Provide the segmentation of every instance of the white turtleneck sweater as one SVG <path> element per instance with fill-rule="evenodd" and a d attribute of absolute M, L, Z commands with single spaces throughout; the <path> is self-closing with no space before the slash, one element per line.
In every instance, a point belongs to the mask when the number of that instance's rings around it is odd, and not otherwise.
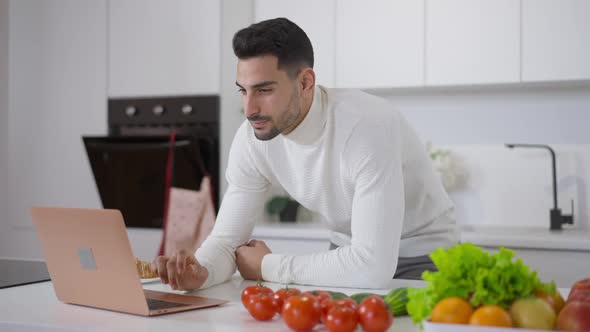
<path fill-rule="evenodd" d="M 332 240 L 339 248 L 307 255 L 266 254 L 262 262 L 262 276 L 265 281 L 337 287 L 384 288 L 395 274 L 398 257 L 411 257 L 428 254 L 439 246 L 448 247 L 457 242 L 454 218 L 449 217 L 453 206 L 433 168 L 432 163 L 423 145 L 405 119 L 386 100 L 355 90 L 328 89 L 317 85 L 310 110 L 301 123 L 289 135 L 280 135 L 270 141 L 261 141 L 256 138 L 252 127 L 246 120 L 237 131 L 231 147 L 226 175 L 229 186 L 223 199 L 214 230 L 196 253 L 197 260 L 209 270 L 209 276 L 203 288 L 227 281 L 236 270 L 235 251 L 238 246 L 247 243 L 257 220 L 261 219 L 271 186 L 280 186 L 293 198 L 306 208 L 321 215 L 333 233 Z"/>

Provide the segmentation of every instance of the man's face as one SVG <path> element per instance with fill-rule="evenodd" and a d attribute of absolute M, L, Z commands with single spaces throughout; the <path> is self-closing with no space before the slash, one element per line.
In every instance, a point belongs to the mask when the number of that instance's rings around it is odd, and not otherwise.
<path fill-rule="evenodd" d="M 269 140 L 280 134 L 287 134 L 295 128 L 301 115 L 301 94 L 299 90 L 298 78 L 291 79 L 286 71 L 278 69 L 278 59 L 270 54 L 237 61 L 237 84 L 242 95 L 242 101 L 245 114 L 253 128 L 256 136 L 259 140 Z"/>

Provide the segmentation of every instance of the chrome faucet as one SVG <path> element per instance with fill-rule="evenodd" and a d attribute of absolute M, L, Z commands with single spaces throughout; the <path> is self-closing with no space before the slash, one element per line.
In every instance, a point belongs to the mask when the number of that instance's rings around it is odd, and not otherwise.
<path fill-rule="evenodd" d="M 541 148 L 549 150 L 551 154 L 552 161 L 553 195 L 553 199 L 554 207 L 550 211 L 550 230 L 561 230 L 563 224 L 574 224 L 574 203 L 571 199 L 571 215 L 566 215 L 562 214 L 558 206 L 557 182 L 556 165 L 556 156 L 555 152 L 549 145 L 531 144 L 510 144 L 506 143 L 505 146 L 511 149 L 516 147 L 531 148 Z"/>

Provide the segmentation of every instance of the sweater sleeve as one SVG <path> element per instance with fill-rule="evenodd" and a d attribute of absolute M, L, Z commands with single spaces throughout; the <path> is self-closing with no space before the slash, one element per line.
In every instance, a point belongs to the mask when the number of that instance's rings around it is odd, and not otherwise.
<path fill-rule="evenodd" d="M 348 174 L 354 183 L 354 190 L 351 219 L 351 244 L 334 250 L 308 255 L 296 256 L 269 254 L 264 257 L 262 265 L 262 273 L 265 280 L 283 283 L 292 283 L 322 286 L 366 288 L 382 288 L 387 286 L 396 270 L 405 205 L 402 174 L 401 139 L 398 121 L 393 124 L 384 122 L 378 127 L 369 127 L 358 123 L 346 144 L 342 158 L 342 170 Z"/>
<path fill-rule="evenodd" d="M 270 183 L 258 170 L 254 161 L 250 147 L 247 141 L 246 128 L 243 124 L 236 134 L 230 152 L 226 174 L 226 179 L 229 185 L 222 201 L 215 225 L 211 233 L 196 252 L 196 257 L 199 262 L 208 269 L 209 275 L 205 283 L 201 288 L 209 287 L 229 280 L 236 270 L 235 251 L 238 246 L 246 243 L 250 237 L 256 222 L 262 215 L 270 187 Z"/>

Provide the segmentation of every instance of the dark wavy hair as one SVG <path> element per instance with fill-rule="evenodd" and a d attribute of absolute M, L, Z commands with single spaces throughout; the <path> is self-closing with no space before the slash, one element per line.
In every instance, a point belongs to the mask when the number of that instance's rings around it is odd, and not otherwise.
<path fill-rule="evenodd" d="M 297 25 L 291 21 L 285 18 L 276 18 L 255 23 L 238 31 L 234 36 L 232 42 L 234 53 L 239 59 L 246 59 L 258 56 L 267 55 L 272 55 L 278 57 L 278 69 L 284 69 L 292 79 L 298 74 L 302 68 L 307 67 L 313 68 L 314 62 L 314 55 L 312 45 L 306 33 Z"/>

